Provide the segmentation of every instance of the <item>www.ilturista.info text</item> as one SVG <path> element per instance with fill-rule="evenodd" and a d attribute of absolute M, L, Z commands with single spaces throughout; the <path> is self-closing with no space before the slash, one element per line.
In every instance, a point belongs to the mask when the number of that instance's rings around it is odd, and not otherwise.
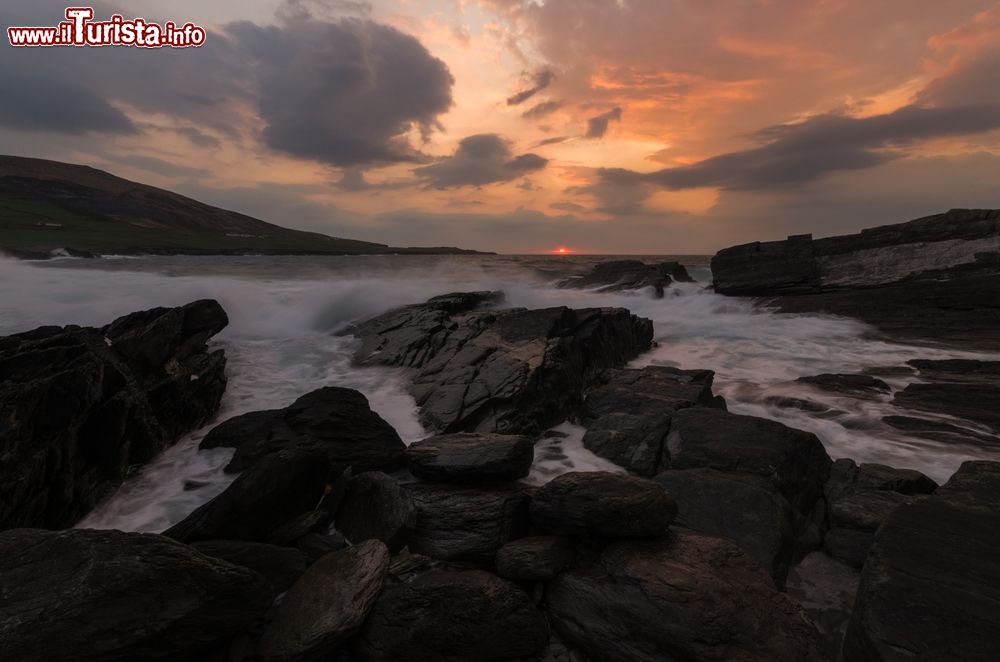
<path fill-rule="evenodd" d="M 15 47 L 76 46 L 132 46 L 146 48 L 171 47 L 175 48 L 196 47 L 203 45 L 207 37 L 205 29 L 189 22 L 181 26 L 171 21 L 162 25 L 139 18 L 127 20 L 121 15 L 114 15 L 107 21 L 93 21 L 94 9 L 89 7 L 70 7 L 65 10 L 66 20 L 53 27 L 11 27 L 7 29 L 10 44 Z"/>

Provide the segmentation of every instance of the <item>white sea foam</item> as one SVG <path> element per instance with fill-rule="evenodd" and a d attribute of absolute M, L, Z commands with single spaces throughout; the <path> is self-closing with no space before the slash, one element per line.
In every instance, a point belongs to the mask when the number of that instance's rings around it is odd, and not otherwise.
<path fill-rule="evenodd" d="M 765 416 L 818 433 L 831 455 L 918 469 L 942 481 L 966 458 L 999 458 L 997 451 L 918 440 L 883 426 L 881 416 L 896 412 L 887 399 L 846 400 L 791 382 L 797 377 L 827 372 L 857 372 L 876 366 L 902 366 L 908 359 L 983 356 L 872 340 L 869 329 L 856 321 L 813 315 L 776 315 L 743 300 L 717 296 L 696 283 L 673 287 L 661 301 L 648 293 L 602 293 L 553 289 L 545 284 L 559 263 L 549 258 L 445 257 L 282 258 L 262 257 L 68 260 L 42 264 L 0 260 L 0 335 L 48 324 L 104 325 L 119 315 L 150 307 L 180 305 L 199 298 L 215 298 L 226 308 L 232 323 L 215 341 L 228 352 L 230 384 L 217 420 L 248 411 L 286 406 L 297 397 L 325 384 L 359 388 L 407 442 L 424 436 L 412 398 L 406 393 L 404 376 L 395 370 L 351 366 L 352 341 L 332 334 L 348 322 L 452 290 L 503 289 L 511 306 L 623 306 L 654 321 L 658 347 L 634 362 L 716 370 L 716 391 L 725 396 L 734 412 Z M 222 490 L 233 477 L 220 473 L 230 451 L 196 451 L 204 429 L 186 438 L 127 482 L 120 492 L 86 519 L 84 525 L 148 531 L 161 530 Z M 569 426 L 567 439 L 540 442 L 533 481 L 564 470 L 614 468 L 581 447 L 582 430 Z M 820 416 L 767 404 L 770 395 L 808 397 L 843 413 Z M 904 375 L 887 379 L 895 389 L 915 379 Z M 702 267 L 692 271 L 704 280 L 708 272 Z"/>

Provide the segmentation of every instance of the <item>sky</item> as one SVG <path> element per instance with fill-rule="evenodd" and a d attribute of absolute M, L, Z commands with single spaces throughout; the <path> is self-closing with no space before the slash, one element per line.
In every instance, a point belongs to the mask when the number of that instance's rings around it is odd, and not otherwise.
<path fill-rule="evenodd" d="M 403 246 L 452 245 L 499 252 L 538 253 L 565 247 L 578 252 L 652 254 L 710 253 L 727 246 L 795 234 L 835 235 L 963 207 L 1000 207 L 1000 2 L 976 0 L 346 0 L 94 0 L 96 16 L 197 23 L 207 29 L 206 45 L 196 49 L 74 48 L 0 48 L 0 153 L 82 163 L 290 227 Z M 3 0 L 0 25 L 56 25 L 67 4 L 48 0 Z"/>

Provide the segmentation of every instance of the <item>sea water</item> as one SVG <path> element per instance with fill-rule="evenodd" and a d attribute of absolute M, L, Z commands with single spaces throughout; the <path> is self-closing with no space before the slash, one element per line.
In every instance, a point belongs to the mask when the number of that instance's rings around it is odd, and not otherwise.
<path fill-rule="evenodd" d="M 652 364 L 715 370 L 715 391 L 725 397 L 732 412 L 771 418 L 818 435 L 832 457 L 917 469 L 942 482 L 966 459 L 1000 459 L 1000 449 L 929 441 L 911 437 L 880 422 L 884 415 L 902 413 L 891 404 L 891 394 L 860 399 L 830 394 L 793 381 L 798 377 L 826 373 L 855 373 L 873 368 L 901 366 L 914 358 L 1000 358 L 996 355 L 933 348 L 888 341 L 860 322 L 827 316 L 775 314 L 753 301 L 718 296 L 705 287 L 711 279 L 706 256 L 660 256 L 641 259 L 679 259 L 699 282 L 674 285 L 663 299 L 654 299 L 651 292 L 609 293 L 556 289 L 553 281 L 568 274 L 583 272 L 602 258 L 591 256 L 402 256 L 248 257 L 164 257 L 73 259 L 27 262 L 0 259 L 0 336 L 48 324 L 104 325 L 120 315 L 150 307 L 181 305 L 200 298 L 216 298 L 228 312 L 231 324 L 212 342 L 227 351 L 229 385 L 216 421 L 188 436 L 144 468 L 80 524 L 84 526 L 145 531 L 162 531 L 223 490 L 234 477 L 221 472 L 232 450 L 198 451 L 198 442 L 214 424 L 236 414 L 286 406 L 301 395 L 327 384 L 359 389 L 408 444 L 426 436 L 401 370 L 351 365 L 355 340 L 335 334 L 350 322 L 451 291 L 504 290 L 507 306 L 537 308 L 551 306 L 622 306 L 654 321 L 656 347 L 633 362 L 636 367 Z M 538 483 L 570 470 L 617 470 L 612 464 L 587 451 L 581 441 L 585 430 L 567 421 L 536 447 L 536 462 L 529 480 Z M 818 413 L 769 405 L 771 395 L 806 398 L 830 408 Z M 918 378 L 910 373 L 885 378 L 895 390 Z"/>

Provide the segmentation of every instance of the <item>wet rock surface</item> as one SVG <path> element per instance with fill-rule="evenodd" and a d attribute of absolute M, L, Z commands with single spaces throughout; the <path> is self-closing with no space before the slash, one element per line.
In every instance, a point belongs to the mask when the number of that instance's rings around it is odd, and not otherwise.
<path fill-rule="evenodd" d="M 370 408 L 367 398 L 356 390 L 336 387 L 325 387 L 302 396 L 285 409 L 253 412 L 229 419 L 213 429 L 199 445 L 203 449 L 224 447 L 237 449 L 227 468 L 226 472 L 241 472 L 267 456 L 285 450 L 325 452 L 331 462 L 350 465 L 358 472 L 395 468 L 403 463 L 405 446 L 394 429 Z"/>
<path fill-rule="evenodd" d="M 355 359 L 362 364 L 378 364 L 414 368 L 411 388 L 426 426 L 441 432 L 493 432 L 507 434 L 535 434 L 558 423 L 579 406 L 582 392 L 604 369 L 620 366 L 651 346 L 653 324 L 620 308 L 574 310 L 570 308 L 483 310 L 479 306 L 495 303 L 498 296 L 488 293 L 450 295 L 389 312 L 351 328 L 350 332 L 362 340 Z"/>
<path fill-rule="evenodd" d="M 819 634 L 795 604 L 776 590 L 765 572 L 731 543 L 719 538 L 679 532 L 662 541 L 617 543 L 605 549 L 595 564 L 564 572 L 547 586 L 546 602 L 554 627 L 564 641 L 596 660 L 647 661 L 670 659 L 713 660 L 819 660 Z"/>
<path fill-rule="evenodd" d="M 368 472 L 353 477 L 348 481 L 345 494 L 339 506 L 335 520 L 337 530 L 354 544 L 369 540 L 381 540 L 392 553 L 397 553 L 405 547 L 417 523 L 417 508 L 410 493 L 391 477 L 380 472 Z"/>
<path fill-rule="evenodd" d="M 0 643 L 4 660 L 11 662 L 125 660 L 148 661 L 190 659 L 207 653 L 262 619 L 274 596 L 274 588 L 257 572 L 204 555 L 191 548 L 159 535 L 90 530 L 47 531 L 34 529 L 13 529 L 0 534 Z"/>
<path fill-rule="evenodd" d="M 541 581 L 551 579 L 574 562 L 576 554 L 575 548 L 569 539 L 556 536 L 535 536 L 520 539 L 507 543 L 497 552 L 496 559 L 497 575 L 515 581 Z"/>
<path fill-rule="evenodd" d="M 411 444 L 407 449 L 407 458 L 410 471 L 416 476 L 425 480 L 447 482 L 490 481 L 511 481 L 526 477 L 530 470 L 534 457 L 534 442 L 529 436 L 513 435 L 459 433 L 438 436 Z"/>
<path fill-rule="evenodd" d="M 157 308 L 127 315 L 102 328 L 48 327 L 0 338 L 0 432 L 4 441 L 0 466 L 0 529 L 29 526 L 58 528 L 72 526 L 102 499 L 118 487 L 132 469 L 146 463 L 189 431 L 205 423 L 218 409 L 226 384 L 224 352 L 209 350 L 205 343 L 228 324 L 228 317 L 216 301 L 201 300 L 178 308 Z"/>

